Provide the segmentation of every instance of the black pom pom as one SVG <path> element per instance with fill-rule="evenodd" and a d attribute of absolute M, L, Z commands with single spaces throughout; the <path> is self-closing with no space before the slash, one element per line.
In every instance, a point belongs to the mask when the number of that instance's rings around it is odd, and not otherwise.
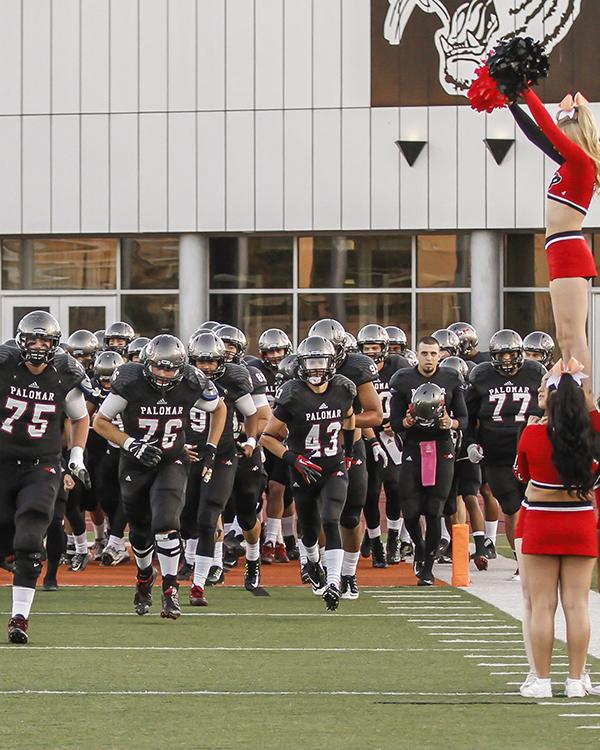
<path fill-rule="evenodd" d="M 537 84 L 539 80 L 546 77 L 549 69 L 549 61 L 542 45 L 529 37 L 515 37 L 511 39 L 499 42 L 489 56 L 487 60 L 491 77 L 496 81 L 498 90 L 511 101 L 515 101 L 522 92 L 531 85 Z"/>

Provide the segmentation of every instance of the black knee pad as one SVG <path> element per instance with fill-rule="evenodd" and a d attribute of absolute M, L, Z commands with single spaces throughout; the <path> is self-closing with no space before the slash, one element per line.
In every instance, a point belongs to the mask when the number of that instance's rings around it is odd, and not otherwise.
<path fill-rule="evenodd" d="M 22 586 L 30 588 L 34 588 L 42 569 L 43 554 L 40 552 L 28 552 L 16 551 L 15 556 L 14 579 L 13 583 L 17 586 Z"/>

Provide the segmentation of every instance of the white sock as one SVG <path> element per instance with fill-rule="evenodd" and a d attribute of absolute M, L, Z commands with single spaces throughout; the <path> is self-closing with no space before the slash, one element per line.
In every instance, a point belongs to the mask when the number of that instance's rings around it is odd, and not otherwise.
<path fill-rule="evenodd" d="M 104 521 L 101 525 L 93 524 L 94 525 L 95 537 L 96 540 L 104 540 L 105 538 L 105 530 Z"/>
<path fill-rule="evenodd" d="M 297 542 L 299 553 L 299 558 L 301 566 L 305 565 L 307 561 L 307 556 L 306 549 L 301 539 L 298 539 Z"/>
<path fill-rule="evenodd" d="M 387 518 L 387 524 L 388 530 L 395 530 L 399 531 L 401 528 L 402 523 L 402 519 L 391 519 Z"/>
<path fill-rule="evenodd" d="M 12 617 L 13 617 L 19 614 L 27 619 L 29 617 L 32 606 L 35 593 L 35 589 L 19 586 L 12 586 Z"/>
<path fill-rule="evenodd" d="M 327 570 L 327 585 L 332 584 L 339 586 L 340 582 L 342 563 L 345 554 L 342 549 L 332 549 L 324 551 L 324 559 Z"/>
<path fill-rule="evenodd" d="M 341 576 L 355 576 L 360 554 L 360 552 L 350 552 L 344 551 L 343 560 L 341 570 Z"/>
<path fill-rule="evenodd" d="M 227 535 L 232 528 L 233 527 L 233 523 L 229 522 L 223 524 L 223 531 L 224 535 Z"/>
<path fill-rule="evenodd" d="M 367 528 L 367 532 L 370 539 L 371 539 L 382 536 L 381 535 L 381 528 L 379 525 L 374 529 Z"/>
<path fill-rule="evenodd" d="M 312 562 L 319 562 L 319 549 L 318 544 L 314 544 L 314 545 L 310 547 L 306 546 L 305 547 L 307 559 Z"/>
<path fill-rule="evenodd" d="M 485 536 L 491 540 L 495 545 L 497 535 L 498 521 L 485 521 Z"/>
<path fill-rule="evenodd" d="M 284 537 L 293 536 L 295 535 L 295 519 L 293 515 L 289 516 L 282 517 L 282 533 Z"/>
<path fill-rule="evenodd" d="M 72 547 L 76 546 L 75 545 L 75 538 L 74 534 L 70 533 L 72 534 L 67 534 L 67 546 Z"/>
<path fill-rule="evenodd" d="M 144 570 L 151 566 L 152 562 L 153 554 L 154 550 L 154 546 L 152 543 L 147 549 L 141 550 L 136 549 L 132 547 L 136 561 L 136 564 L 139 570 Z"/>
<path fill-rule="evenodd" d="M 237 516 L 235 516 L 232 524 L 231 527 L 234 532 L 236 536 L 240 536 L 244 533 L 238 521 Z"/>
<path fill-rule="evenodd" d="M 202 588 L 204 588 L 209 571 L 213 561 L 212 557 L 196 555 L 195 560 L 193 579 L 193 584 Z"/>
<path fill-rule="evenodd" d="M 250 562 L 251 561 L 255 561 L 259 559 L 260 542 L 253 543 L 246 542 L 246 560 Z"/>
<path fill-rule="evenodd" d="M 405 524 L 402 524 L 401 530 L 400 533 L 400 538 L 401 542 L 405 542 L 412 543 L 412 541 L 410 535 L 407 530 Z"/>
<path fill-rule="evenodd" d="M 281 526 L 278 532 L 277 541 L 276 543 L 279 544 L 283 545 L 284 543 L 284 541 Z"/>
<path fill-rule="evenodd" d="M 185 555 L 186 563 L 193 566 L 195 563 L 196 552 L 197 546 L 197 539 L 187 539 L 185 545 Z"/>
<path fill-rule="evenodd" d="M 77 535 L 74 538 L 75 546 L 77 554 L 84 554 L 88 552 L 87 541 L 87 536 L 85 532 L 83 534 Z"/>
<path fill-rule="evenodd" d="M 223 564 L 223 542 L 215 542 L 215 548 L 213 560 L 213 564 L 222 568 Z"/>
<path fill-rule="evenodd" d="M 265 543 L 271 542 L 274 546 L 276 544 L 278 537 L 281 532 L 281 519 L 268 517 L 266 526 L 265 535 Z"/>
<path fill-rule="evenodd" d="M 324 555 L 325 549 L 324 545 L 323 547 L 319 546 L 319 552 L 321 563 L 324 559 Z"/>
<path fill-rule="evenodd" d="M 158 560 L 163 577 L 168 575 L 176 577 L 179 566 L 180 554 L 180 540 L 178 532 L 155 534 L 155 543 Z"/>
<path fill-rule="evenodd" d="M 443 522 L 442 521 L 441 528 L 441 539 L 445 540 L 449 542 L 451 541 L 451 536 L 449 531 L 445 523 Z"/>
<path fill-rule="evenodd" d="M 121 543 L 125 541 L 124 540 L 115 536 L 111 534 L 108 539 L 107 545 L 109 545 L 116 548 L 116 549 L 120 549 L 120 547 Z"/>

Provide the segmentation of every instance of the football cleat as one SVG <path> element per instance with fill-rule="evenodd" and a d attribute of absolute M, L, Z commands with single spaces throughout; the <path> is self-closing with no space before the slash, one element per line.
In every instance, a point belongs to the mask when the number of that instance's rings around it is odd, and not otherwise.
<path fill-rule="evenodd" d="M 372 564 L 373 568 L 387 568 L 387 564 L 384 546 L 380 536 L 371 538 L 371 550 Z"/>
<path fill-rule="evenodd" d="M 310 577 L 307 569 L 308 563 L 308 562 L 301 566 L 300 575 L 302 584 L 305 584 L 310 583 Z"/>
<path fill-rule="evenodd" d="M 284 542 L 286 549 L 288 560 L 299 560 L 299 552 L 296 537 L 291 535 L 284 537 Z"/>
<path fill-rule="evenodd" d="M 160 614 L 161 618 L 177 620 L 180 617 L 182 613 L 180 605 L 178 588 L 175 586 L 171 586 L 162 592 L 162 608 Z"/>
<path fill-rule="evenodd" d="M 189 604 L 192 606 L 208 606 L 203 587 L 194 584 L 190 589 L 189 594 Z"/>
<path fill-rule="evenodd" d="M 102 566 L 114 566 L 129 561 L 130 556 L 126 549 L 120 550 L 113 545 L 108 545 L 104 548 L 101 559 Z"/>
<path fill-rule="evenodd" d="M 367 558 L 371 556 L 371 540 L 369 536 L 367 531 L 365 530 L 362 542 L 360 548 L 360 552 L 361 556 Z"/>
<path fill-rule="evenodd" d="M 222 567 L 218 565 L 212 565 L 209 570 L 209 572 L 206 581 L 206 586 L 211 586 L 219 584 L 224 582 L 224 571 Z"/>
<path fill-rule="evenodd" d="M 451 564 L 451 554 L 450 556 L 451 543 L 449 539 L 442 538 L 438 546 L 436 553 L 436 561 L 438 562 L 447 564 L 449 559 Z"/>
<path fill-rule="evenodd" d="M 275 546 L 274 555 L 274 562 L 279 563 L 290 563 L 285 544 L 277 542 Z"/>
<path fill-rule="evenodd" d="M 185 581 L 190 580 L 193 574 L 194 569 L 194 565 L 189 563 L 183 559 L 179 568 L 177 575 L 177 581 Z"/>
<path fill-rule="evenodd" d="M 424 544 L 420 547 L 415 549 L 413 561 L 413 572 L 417 577 L 425 564 L 425 551 Z"/>
<path fill-rule="evenodd" d="M 8 620 L 8 639 L 10 643 L 17 644 L 26 644 L 28 641 L 28 619 L 22 615 L 18 614 Z"/>
<path fill-rule="evenodd" d="M 341 596 L 340 595 L 340 591 L 336 585 L 332 583 L 327 585 L 327 586 L 323 592 L 322 597 L 326 605 L 327 610 L 334 611 L 338 609 Z"/>
<path fill-rule="evenodd" d="M 326 575 L 320 563 L 316 562 L 307 561 L 306 567 L 306 571 L 314 593 L 316 595 L 321 595 L 326 586 Z"/>
<path fill-rule="evenodd" d="M 96 539 L 93 544 L 91 550 L 91 554 L 94 561 L 100 561 L 102 557 L 103 552 L 106 546 L 106 540 L 102 539 Z"/>
<path fill-rule="evenodd" d="M 359 589 L 356 578 L 356 575 L 341 575 L 341 582 L 340 591 L 342 599 L 355 600 L 359 598 Z"/>
<path fill-rule="evenodd" d="M 243 537 L 238 537 L 232 529 L 224 536 L 223 540 L 224 550 L 230 553 L 236 560 L 245 555 L 245 547 L 242 545 Z"/>
<path fill-rule="evenodd" d="M 488 559 L 496 559 L 497 555 L 496 548 L 494 542 L 490 538 L 486 538 L 484 543 L 485 549 L 485 554 Z"/>
<path fill-rule="evenodd" d="M 260 559 L 263 564 L 273 564 L 275 557 L 275 545 L 270 541 L 263 543 L 261 551 Z"/>
<path fill-rule="evenodd" d="M 403 562 L 405 561 L 407 557 L 412 557 L 414 553 L 414 548 L 412 542 L 405 541 L 400 543 L 400 561 Z"/>
<path fill-rule="evenodd" d="M 89 552 L 84 553 L 78 553 L 74 554 L 70 564 L 70 568 L 72 572 L 82 572 L 86 567 L 92 556 Z"/>
<path fill-rule="evenodd" d="M 50 592 L 57 591 L 58 587 L 57 579 L 55 578 L 45 577 L 43 580 L 42 590 Z"/>
<path fill-rule="evenodd" d="M 401 560 L 399 540 L 399 532 L 394 529 L 388 529 L 386 544 L 386 556 L 388 565 L 394 565 L 399 564 Z"/>
<path fill-rule="evenodd" d="M 60 564 L 62 564 L 70 566 L 72 559 L 75 555 L 76 551 L 75 545 L 67 545 L 65 552 L 61 558 Z"/>
<path fill-rule="evenodd" d="M 474 553 L 471 557 L 478 571 L 486 571 L 488 568 L 488 559 L 485 555 Z"/>
<path fill-rule="evenodd" d="M 252 592 L 260 587 L 260 570 L 261 560 L 255 560 L 253 561 L 247 561 L 245 567 L 244 584 L 245 590 Z"/>
<path fill-rule="evenodd" d="M 224 549 L 223 554 L 223 565 L 225 572 L 228 572 L 238 565 L 238 558 L 234 554 L 230 552 L 226 549 Z"/>
<path fill-rule="evenodd" d="M 141 616 L 147 614 L 152 606 L 152 589 L 157 576 L 156 572 L 153 567 L 151 576 L 147 578 L 140 578 L 138 574 L 136 582 L 136 588 L 134 598 L 134 605 L 136 613 Z"/>
<path fill-rule="evenodd" d="M 510 579 L 513 581 L 520 581 L 520 574 L 519 569 L 518 567 Z"/>
<path fill-rule="evenodd" d="M 417 585 L 420 586 L 434 586 L 434 578 L 433 574 L 426 571 L 423 569 L 417 577 L 418 578 Z"/>

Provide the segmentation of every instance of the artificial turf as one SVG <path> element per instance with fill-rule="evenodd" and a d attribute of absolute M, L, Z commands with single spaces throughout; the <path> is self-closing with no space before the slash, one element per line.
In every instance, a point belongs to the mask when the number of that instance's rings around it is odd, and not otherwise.
<path fill-rule="evenodd" d="M 270 598 L 256 598 L 234 587 L 211 590 L 209 609 L 184 608 L 185 614 L 176 622 L 161 620 L 156 613 L 142 618 L 132 615 L 130 588 L 72 588 L 37 595 L 31 626 L 30 646 L 0 646 L 0 741 L 12 750 L 38 749 L 89 750 L 174 748 L 263 750 L 292 747 L 356 750 L 410 746 L 451 750 L 504 750 L 508 747 L 553 750 L 566 747 L 598 748 L 600 732 L 577 730 L 579 724 L 600 723 L 597 719 L 559 718 L 561 699 L 546 707 L 523 699 L 507 683 L 521 678 L 489 674 L 495 668 L 478 666 L 481 660 L 468 658 L 453 645 L 440 642 L 449 636 L 433 634 L 366 592 L 355 602 L 343 602 L 338 613 L 326 614 L 322 603 L 304 587 L 272 588 Z M 516 624 L 513 619 L 464 592 L 448 588 L 420 591 L 414 587 L 394 590 L 419 595 L 405 606 L 431 605 L 440 592 L 460 593 L 459 604 L 475 603 L 481 607 L 471 618 L 474 625 L 485 623 L 484 614 L 493 614 L 494 624 Z M 472 645 L 474 653 L 499 656 L 508 647 L 493 643 Z M 1 588 L 0 610 L 7 616 L 10 589 Z M 436 624 L 461 625 L 442 610 Z M 349 648 L 389 649 L 384 651 L 353 651 Z M 144 691 L 167 692 L 171 695 L 139 694 Z M 52 691 L 44 694 L 6 691 Z M 587 708 L 595 712 L 591 697 Z"/>

